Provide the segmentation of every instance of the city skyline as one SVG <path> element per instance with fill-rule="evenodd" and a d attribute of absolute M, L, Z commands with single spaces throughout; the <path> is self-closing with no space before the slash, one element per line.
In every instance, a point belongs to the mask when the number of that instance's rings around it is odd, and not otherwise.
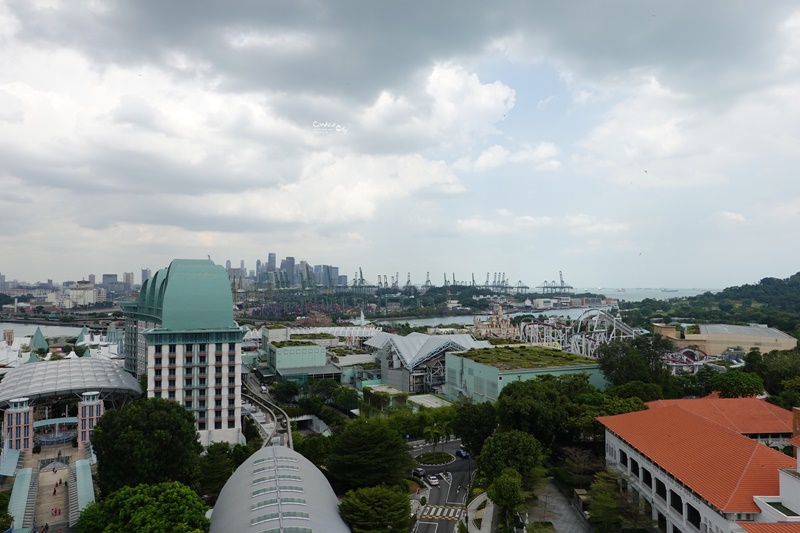
<path fill-rule="evenodd" d="M 0 182 L 0 270 L 8 281 L 79 280 L 91 274 L 157 271 L 176 258 L 245 261 L 250 270 L 273 249 L 313 264 L 335 264 L 350 280 L 360 267 L 371 284 L 384 275 L 442 284 L 443 276 L 482 283 L 487 273 L 504 272 L 509 282 L 534 286 L 563 277 L 575 287 L 726 287 L 791 276 L 800 269 L 800 252 L 790 245 L 800 221 L 800 184 L 795 176 L 795 148 L 800 140 L 800 9 L 789 0 L 761 4 L 721 2 L 644 4 L 630 0 L 603 5 L 585 0 L 569 5 L 534 2 L 403 4 L 239 4 L 223 7 L 215 2 L 11 2 L 0 4 Z"/>

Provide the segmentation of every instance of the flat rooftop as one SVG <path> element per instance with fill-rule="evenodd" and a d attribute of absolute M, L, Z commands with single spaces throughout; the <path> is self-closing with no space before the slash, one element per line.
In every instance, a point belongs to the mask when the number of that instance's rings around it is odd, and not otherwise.
<path fill-rule="evenodd" d="M 779 338 L 790 338 L 791 336 L 779 330 L 765 326 L 748 326 L 721 324 L 709 324 L 705 325 L 699 325 L 700 334 L 727 335 L 758 336 L 762 337 Z"/>
<path fill-rule="evenodd" d="M 424 407 L 434 408 L 449 406 L 453 403 L 431 394 L 420 394 L 422 395 L 409 396 L 408 401 Z"/>
<path fill-rule="evenodd" d="M 597 365 L 597 360 L 569 353 L 542 347 L 518 344 L 507 346 L 498 346 L 491 348 L 472 349 L 464 352 L 457 353 L 457 355 L 470 359 L 478 363 L 494 367 L 500 370 L 533 369 L 572 366 L 584 366 Z"/>

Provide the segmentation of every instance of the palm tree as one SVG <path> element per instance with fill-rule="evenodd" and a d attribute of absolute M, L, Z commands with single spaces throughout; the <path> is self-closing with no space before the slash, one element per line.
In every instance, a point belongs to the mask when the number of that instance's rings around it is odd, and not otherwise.
<path fill-rule="evenodd" d="M 433 444 L 433 453 L 436 452 L 435 448 L 437 444 L 443 435 L 442 429 L 436 423 L 432 426 L 425 427 L 423 433 L 426 443 L 430 443 Z"/>

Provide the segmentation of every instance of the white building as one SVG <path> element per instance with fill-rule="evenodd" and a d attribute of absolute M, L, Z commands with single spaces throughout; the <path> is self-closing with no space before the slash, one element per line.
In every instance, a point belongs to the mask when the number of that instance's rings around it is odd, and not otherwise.
<path fill-rule="evenodd" d="M 632 490 L 648 503 L 660 530 L 665 532 L 736 533 L 745 531 L 748 523 L 800 522 L 800 476 L 795 459 L 702 417 L 674 405 L 656 409 L 598 418 L 606 428 L 606 466 L 622 473 Z"/>

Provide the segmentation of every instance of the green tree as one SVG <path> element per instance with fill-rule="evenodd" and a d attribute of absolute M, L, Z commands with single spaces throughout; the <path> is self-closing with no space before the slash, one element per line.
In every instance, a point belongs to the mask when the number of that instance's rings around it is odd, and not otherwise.
<path fill-rule="evenodd" d="M 335 381 L 331 379 L 323 379 L 321 380 L 313 380 L 309 382 L 309 393 L 319 398 L 324 404 L 331 404 L 337 391 L 343 387 Z"/>
<path fill-rule="evenodd" d="M 204 499 L 209 505 L 213 506 L 217 499 L 222 488 L 233 473 L 235 469 L 234 461 L 231 458 L 231 450 L 230 445 L 226 442 L 212 443 L 207 449 L 205 455 L 200 457 L 200 469 L 201 473 L 200 484 L 200 493 Z"/>
<path fill-rule="evenodd" d="M 148 532 L 153 533 L 207 533 L 211 524 L 205 516 L 207 506 L 193 490 L 177 481 L 157 484 L 142 484 L 135 486 L 126 486 L 110 494 L 103 500 L 87 507 L 81 514 L 77 527 L 79 533 Z"/>
<path fill-rule="evenodd" d="M 369 487 L 348 491 L 339 505 L 340 514 L 345 522 L 349 525 L 354 533 L 372 533 L 380 531 L 396 531 L 403 532 L 408 531 L 411 524 L 410 501 L 406 493 L 396 488 L 382 485 L 374 487 Z"/>
<path fill-rule="evenodd" d="M 525 501 L 522 483 L 522 476 L 515 470 L 507 468 L 496 478 L 494 482 L 488 489 L 488 496 L 495 505 L 497 505 L 500 511 L 500 523 L 509 526 L 509 518 L 513 518 L 513 511 Z"/>
<path fill-rule="evenodd" d="M 622 385 L 632 381 L 641 381 L 647 383 L 656 383 L 664 387 L 669 383 L 669 371 L 663 361 L 664 354 L 674 350 L 674 346 L 670 340 L 660 335 L 654 335 L 645 335 L 630 339 L 613 341 L 598 348 L 598 364 L 607 381 L 614 386 Z"/>
<path fill-rule="evenodd" d="M 487 402 L 475 403 L 470 400 L 460 401 L 455 406 L 455 416 L 452 423 L 453 432 L 455 436 L 460 438 L 464 448 L 474 455 L 480 454 L 485 441 L 493 434 L 497 426 L 497 416 L 494 404 Z"/>
<path fill-rule="evenodd" d="M 515 381 L 504 387 L 498 399 L 497 408 L 501 428 L 520 430 L 531 434 L 542 443 L 551 444 L 563 427 L 567 419 L 568 414 L 554 381 L 537 379 L 525 381 Z"/>
<path fill-rule="evenodd" d="M 654 401 L 663 398 L 663 391 L 661 386 L 656 383 L 646 383 L 639 381 L 634 381 L 624 384 L 608 388 L 605 393 L 611 396 L 616 396 L 620 398 L 631 398 L 635 397 L 640 399 L 644 402 Z"/>
<path fill-rule="evenodd" d="M 382 419 L 372 419 L 368 421 L 359 419 L 351 423 L 339 434 L 333 437 L 328 456 L 328 470 L 332 477 L 343 487 L 352 489 L 379 485 L 383 483 L 393 484 L 399 481 L 413 466 L 413 460 L 408 451 L 408 447 L 403 438 Z"/>
<path fill-rule="evenodd" d="M 196 489 L 199 478 L 199 454 L 203 447 L 198 443 L 194 416 L 180 404 L 157 398 L 138 400 L 121 408 L 106 411 L 99 421 L 92 435 L 92 444 L 98 460 L 98 483 L 103 494 L 109 494 L 124 486 L 145 483 L 153 484 L 168 481 L 178 481 Z"/>
<path fill-rule="evenodd" d="M 511 431 L 500 432 L 487 439 L 480 454 L 477 458 L 477 462 L 481 471 L 491 482 L 507 468 L 513 469 L 524 475 L 530 475 L 534 469 L 541 466 L 544 458 L 544 450 L 540 442 L 531 435 L 520 430 L 509 430 Z"/>
<path fill-rule="evenodd" d="M 299 386 L 294 381 L 282 381 L 274 384 L 273 387 L 273 395 L 280 403 L 287 403 L 296 398 L 300 391 Z"/>
<path fill-rule="evenodd" d="M 577 440 L 592 440 L 597 441 L 602 440 L 605 432 L 604 426 L 595 419 L 600 416 L 610 416 L 648 409 L 643 401 L 637 397 L 629 398 L 621 398 L 613 396 L 605 396 L 599 405 L 583 404 L 575 404 L 571 406 L 571 413 L 567 423 L 567 430 Z"/>
<path fill-rule="evenodd" d="M 588 492 L 589 498 L 588 510 L 589 514 L 589 521 L 596 527 L 598 531 L 606 532 L 611 530 L 613 526 L 621 521 L 622 510 L 620 502 L 620 494 L 619 477 L 614 473 L 608 470 L 597 473 Z"/>
<path fill-rule="evenodd" d="M 358 407 L 358 393 L 355 389 L 348 387 L 339 387 L 333 394 L 332 402 L 335 407 L 343 411 L 349 411 Z"/>
<path fill-rule="evenodd" d="M 729 371 L 719 373 L 712 378 L 712 386 L 715 391 L 718 391 L 721 398 L 731 398 L 755 396 L 764 392 L 764 387 L 762 379 L 756 374 L 744 372 L 737 370 L 727 370 Z"/>

